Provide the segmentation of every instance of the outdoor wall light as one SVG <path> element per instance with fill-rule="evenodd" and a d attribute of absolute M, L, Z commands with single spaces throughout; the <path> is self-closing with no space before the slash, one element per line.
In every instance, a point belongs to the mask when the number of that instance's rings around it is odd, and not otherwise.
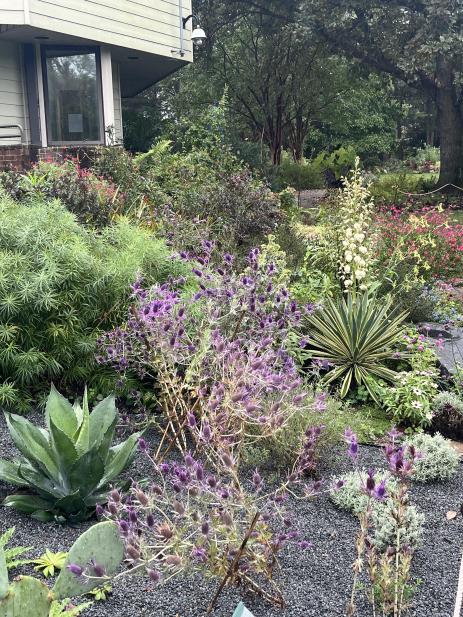
<path fill-rule="evenodd" d="M 191 39 L 195 45 L 201 46 L 207 38 L 204 30 L 201 27 L 197 26 L 192 30 Z M 183 26 L 184 30 L 189 20 L 193 18 L 192 14 L 182 19 Z"/>

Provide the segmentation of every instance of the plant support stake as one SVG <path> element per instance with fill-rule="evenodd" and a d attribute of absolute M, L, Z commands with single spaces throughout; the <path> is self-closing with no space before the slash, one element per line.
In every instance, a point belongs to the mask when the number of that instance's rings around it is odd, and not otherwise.
<path fill-rule="evenodd" d="M 456 599 L 455 608 L 453 615 L 453 617 L 461 617 L 461 612 L 463 597 L 463 553 L 460 564 L 460 566 L 458 583 Z"/>

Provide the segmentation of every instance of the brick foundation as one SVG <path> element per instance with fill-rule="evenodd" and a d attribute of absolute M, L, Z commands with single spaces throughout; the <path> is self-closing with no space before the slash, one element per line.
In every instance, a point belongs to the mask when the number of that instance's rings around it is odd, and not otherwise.
<path fill-rule="evenodd" d="M 89 146 L 85 147 L 79 146 L 52 146 L 44 148 L 38 148 L 36 154 L 36 160 L 43 161 L 61 162 L 65 159 L 73 158 L 78 160 L 81 167 L 86 168 L 91 167 L 93 161 L 98 150 L 101 146 Z"/>
<path fill-rule="evenodd" d="M 33 160 L 34 153 L 31 151 L 31 147 L 27 145 L 6 145 L 4 146 L 0 146 L 0 170 L 12 170 L 21 171 L 28 168 Z"/>
<path fill-rule="evenodd" d="M 0 145 L 0 171 L 5 170 L 11 170 L 20 171 L 27 170 L 35 161 L 48 161 L 59 162 L 65 159 L 74 158 L 79 160 L 81 167 L 86 168 L 90 167 L 100 146 L 90 146 L 86 147 L 76 146 L 53 146 L 44 148 L 28 145 Z"/>

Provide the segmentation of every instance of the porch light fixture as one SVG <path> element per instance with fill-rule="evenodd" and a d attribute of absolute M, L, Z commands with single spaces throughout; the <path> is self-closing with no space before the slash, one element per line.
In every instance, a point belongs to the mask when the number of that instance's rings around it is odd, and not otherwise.
<path fill-rule="evenodd" d="M 201 46 L 207 38 L 205 31 L 198 25 L 193 30 L 191 35 L 191 39 L 195 45 Z M 188 17 L 182 18 L 183 28 L 184 30 L 189 20 L 193 18 L 192 13 Z"/>

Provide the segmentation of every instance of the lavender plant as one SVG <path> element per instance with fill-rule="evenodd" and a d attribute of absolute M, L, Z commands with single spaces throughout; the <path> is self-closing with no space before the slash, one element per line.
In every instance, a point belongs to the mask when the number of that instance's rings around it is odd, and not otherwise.
<path fill-rule="evenodd" d="M 100 340 L 101 352 L 98 362 L 111 364 L 123 374 L 128 370 L 134 371 L 142 378 L 148 377 L 158 382 L 165 423 L 164 437 L 185 453 L 187 449 L 186 430 L 190 431 L 196 444 L 215 467 L 239 467 L 242 448 L 274 435 L 285 428 L 295 414 L 313 407 L 299 375 L 296 363 L 285 346 L 288 333 L 297 329 L 303 314 L 311 311 L 311 306 L 300 309 L 287 290 L 287 275 L 282 265 L 273 260 L 271 251 L 251 250 L 245 272 L 237 273 L 234 268 L 232 255 L 226 254 L 218 267 L 213 257 L 214 245 L 205 240 L 202 255 L 193 257 L 184 252 L 181 257 L 190 263 L 198 284 L 195 290 L 182 291 L 183 279 L 145 289 L 138 280 L 133 287 L 134 304 L 125 325 L 107 334 Z"/>
<path fill-rule="evenodd" d="M 400 617 L 406 608 L 408 596 L 411 592 L 410 577 L 410 568 L 415 546 L 405 543 L 402 538 L 409 532 L 410 516 L 411 508 L 409 494 L 409 481 L 413 474 L 415 463 L 420 456 L 413 445 L 400 443 L 401 434 L 393 429 L 388 435 L 389 439 L 384 449 L 389 471 L 396 480 L 398 488 L 388 493 L 384 476 L 379 482 L 374 470 L 369 470 L 362 489 L 368 498 L 367 508 L 359 515 L 360 529 L 356 542 L 357 557 L 353 565 L 354 577 L 351 597 L 347 607 L 346 617 L 353 617 L 356 613 L 356 596 L 360 586 L 359 579 L 365 567 L 370 581 L 367 590 L 367 597 L 372 606 L 374 616 L 378 615 Z M 373 505 L 376 501 L 386 501 L 391 516 L 392 528 L 380 529 L 382 522 Z M 349 455 L 355 463 L 358 455 L 358 443 L 355 434 L 346 430 L 346 437 Z M 389 540 L 386 547 L 372 539 L 378 530 Z"/>

